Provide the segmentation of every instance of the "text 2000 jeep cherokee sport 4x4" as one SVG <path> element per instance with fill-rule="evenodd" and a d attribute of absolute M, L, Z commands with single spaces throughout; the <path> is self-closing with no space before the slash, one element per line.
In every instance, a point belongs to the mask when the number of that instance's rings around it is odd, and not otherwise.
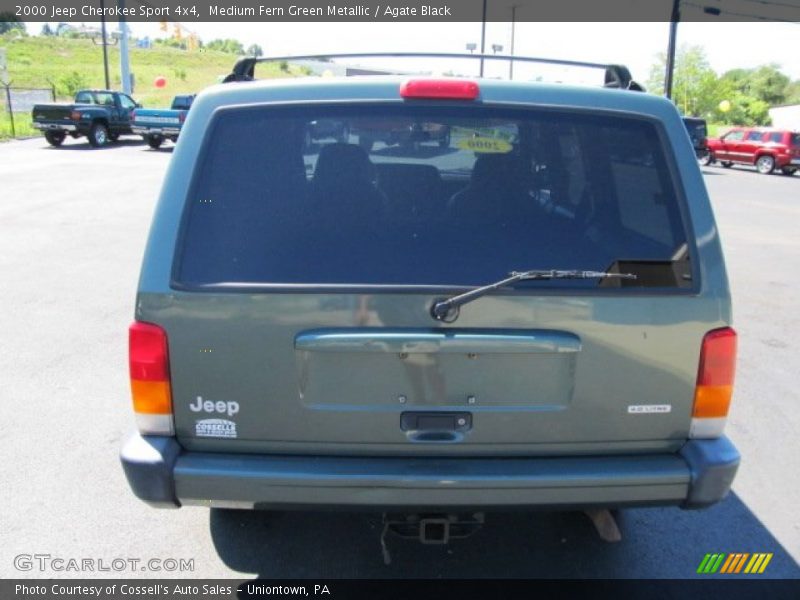
<path fill-rule="evenodd" d="M 440 511 L 492 507 L 609 507 L 655 505 L 706 507 L 727 495 L 740 457 L 723 432 L 731 396 L 736 348 L 729 289 L 718 232 L 695 154 L 680 115 L 670 101 L 634 91 L 486 80 L 355 77 L 238 82 L 216 86 L 197 96 L 171 161 L 147 243 L 130 337 L 130 376 L 138 431 L 123 444 L 121 458 L 132 492 L 153 506 L 292 507 L 354 507 L 414 511 Z M 383 123 L 438 124 L 451 132 L 448 146 L 432 140 L 400 148 L 377 142 L 366 150 L 356 137 Z M 326 120 L 345 124 L 349 139 L 320 139 L 305 145 L 307 128 Z M 624 68 L 610 68 L 610 86 L 629 87 Z"/>

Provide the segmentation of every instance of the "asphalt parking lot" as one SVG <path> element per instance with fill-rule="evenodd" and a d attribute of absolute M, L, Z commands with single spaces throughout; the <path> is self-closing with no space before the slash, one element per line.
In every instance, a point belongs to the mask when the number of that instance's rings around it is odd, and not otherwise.
<path fill-rule="evenodd" d="M 798 303 L 800 296 L 800 176 L 761 176 L 752 169 L 704 167 L 726 254 L 733 293 L 735 325 L 740 335 L 740 359 L 734 403 L 727 431 L 744 457 L 732 494 L 722 503 L 706 511 L 688 512 L 670 508 L 625 510 L 618 515 L 624 539 L 615 545 L 601 542 L 582 513 L 488 514 L 485 527 L 472 537 L 444 547 L 428 546 L 394 537 L 386 539 L 392 563 L 385 566 L 380 543 L 380 514 L 258 513 L 189 508 L 176 511 L 154 511 L 130 494 L 116 456 L 121 440 L 133 425 L 129 408 L 126 346 L 140 260 L 153 206 L 171 153 L 131 140 L 100 150 L 91 150 L 84 141 L 68 141 L 61 149 L 50 149 L 42 138 L 0 144 L 0 363 L 3 372 L 0 388 L 0 500 L 5 512 L 0 524 L 0 577 L 173 576 L 250 578 L 341 577 L 692 577 L 705 552 L 774 552 L 767 573 L 773 577 L 800 577 L 800 517 L 797 510 L 800 493 L 800 359 Z M 113 559 L 193 559 L 194 571 L 154 573 L 128 569 L 115 573 L 15 569 L 15 555 L 48 554 L 55 558 L 95 559 L 109 565 Z"/>

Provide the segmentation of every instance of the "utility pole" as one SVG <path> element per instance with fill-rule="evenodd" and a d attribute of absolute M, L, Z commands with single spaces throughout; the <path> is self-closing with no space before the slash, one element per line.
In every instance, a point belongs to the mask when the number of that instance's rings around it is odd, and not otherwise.
<path fill-rule="evenodd" d="M 512 57 L 509 63 L 509 81 L 513 80 L 514 65 L 513 54 L 514 56 L 515 36 L 516 12 L 518 5 L 512 5 L 511 10 L 511 31 L 510 50 L 510 54 Z"/>
<path fill-rule="evenodd" d="M 672 99 L 673 81 L 675 64 L 676 44 L 677 28 L 680 17 L 680 13 L 679 8 L 680 0 L 673 0 L 673 4 L 670 21 L 670 30 L 666 64 L 665 83 L 665 95 L 668 99 Z"/>
<path fill-rule="evenodd" d="M 120 36 L 120 59 L 122 86 L 122 91 L 127 94 L 131 94 L 131 83 L 129 62 L 127 24 L 123 16 L 120 16 L 119 20 Z M 117 0 L 118 5 L 122 13 L 125 6 L 125 0 Z"/>
<path fill-rule="evenodd" d="M 110 89 L 110 83 L 108 59 L 107 44 L 107 34 L 104 4 L 105 4 L 104 0 L 100 0 L 101 16 L 101 29 L 102 41 L 103 57 L 105 81 L 105 89 Z"/>
<path fill-rule="evenodd" d="M 480 77 L 482 78 L 484 75 L 484 60 L 483 56 L 485 53 L 485 37 L 486 29 L 487 7 L 487 0 L 483 0 L 482 23 L 481 42 L 481 46 L 480 50 L 481 54 L 480 63 Z"/>

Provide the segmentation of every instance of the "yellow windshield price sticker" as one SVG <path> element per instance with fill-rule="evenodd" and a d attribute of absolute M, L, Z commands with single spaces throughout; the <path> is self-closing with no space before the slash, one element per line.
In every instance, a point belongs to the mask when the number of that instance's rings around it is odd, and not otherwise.
<path fill-rule="evenodd" d="M 478 153 L 507 153 L 512 151 L 513 147 L 510 143 L 502 139 L 483 137 L 473 137 L 460 140 L 457 144 L 457 147 L 463 150 L 472 151 Z"/>

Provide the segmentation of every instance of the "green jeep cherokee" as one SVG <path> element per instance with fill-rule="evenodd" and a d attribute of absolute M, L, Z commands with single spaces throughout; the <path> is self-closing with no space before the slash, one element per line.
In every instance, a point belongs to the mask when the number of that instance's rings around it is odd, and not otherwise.
<path fill-rule="evenodd" d="M 607 89 L 538 83 L 417 77 L 310 78 L 221 84 L 198 95 L 169 166 L 144 257 L 130 338 L 130 373 L 137 430 L 124 444 L 120 457 L 133 493 L 153 506 L 357 508 L 415 511 L 524 507 L 708 506 L 727 495 L 740 457 L 723 433 L 732 391 L 736 348 L 729 289 L 717 228 L 695 155 L 679 113 L 669 100 L 635 91 L 623 68 L 610 68 Z M 378 141 L 391 128 L 414 142 L 393 146 Z M 308 139 L 309 127 L 326 125 L 343 136 Z M 447 129 L 448 143 L 424 132 Z"/>

